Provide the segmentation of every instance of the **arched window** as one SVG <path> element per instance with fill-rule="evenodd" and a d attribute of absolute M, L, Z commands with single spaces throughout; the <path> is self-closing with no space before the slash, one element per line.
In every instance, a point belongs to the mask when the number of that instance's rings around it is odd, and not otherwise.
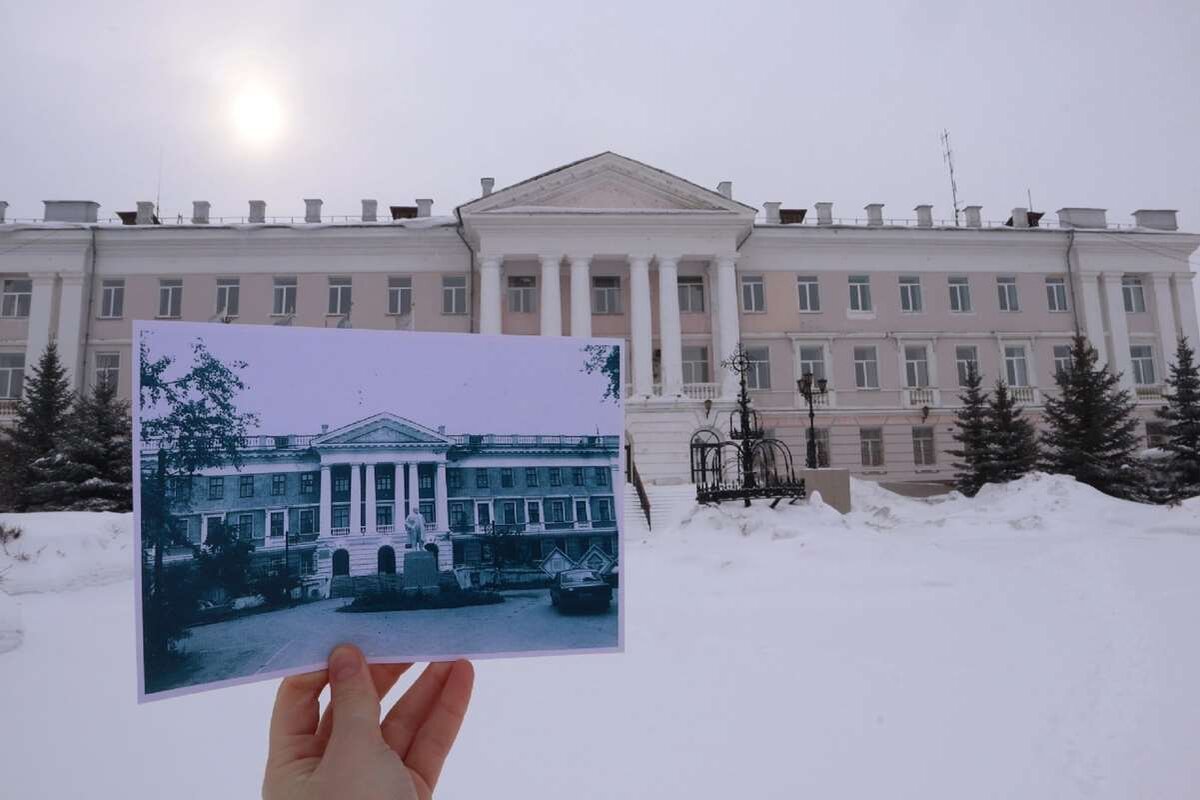
<path fill-rule="evenodd" d="M 395 574 L 396 570 L 396 559 L 394 549 L 388 545 L 383 545 L 378 551 L 377 559 L 378 573 L 383 574 Z"/>
<path fill-rule="evenodd" d="M 333 576 L 345 575 L 349 575 L 349 555 L 347 550 L 340 549 L 333 552 L 332 563 Z"/>

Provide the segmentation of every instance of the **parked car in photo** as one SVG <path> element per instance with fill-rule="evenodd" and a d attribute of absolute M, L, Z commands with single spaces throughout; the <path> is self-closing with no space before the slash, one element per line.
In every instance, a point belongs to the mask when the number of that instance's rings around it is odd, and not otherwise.
<path fill-rule="evenodd" d="M 551 604 L 561 611 L 578 610 L 606 610 L 610 607 L 613 588 L 595 572 L 587 569 L 570 569 L 558 573 L 550 588 Z"/>

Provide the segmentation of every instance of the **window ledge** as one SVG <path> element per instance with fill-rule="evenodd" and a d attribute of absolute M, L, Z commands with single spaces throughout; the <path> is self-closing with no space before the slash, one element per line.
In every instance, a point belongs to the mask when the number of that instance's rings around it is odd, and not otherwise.
<path fill-rule="evenodd" d="M 812 309 L 810 310 L 800 309 L 798 313 L 803 314 L 819 314 L 824 312 L 820 309 Z"/>
<path fill-rule="evenodd" d="M 876 312 L 872 311 L 859 311 L 848 309 L 846 312 L 847 319 L 876 319 Z"/>
<path fill-rule="evenodd" d="M 123 319 L 123 316 L 110 316 L 98 315 L 95 319 L 102 320 L 119 320 Z"/>

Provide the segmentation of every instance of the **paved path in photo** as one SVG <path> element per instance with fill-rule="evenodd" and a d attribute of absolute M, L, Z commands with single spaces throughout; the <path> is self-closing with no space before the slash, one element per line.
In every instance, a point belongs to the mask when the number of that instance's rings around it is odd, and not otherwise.
<path fill-rule="evenodd" d="M 505 592 L 505 603 L 454 609 L 361 613 L 341 613 L 335 610 L 350 601 L 344 599 L 328 600 L 193 628 L 190 637 L 181 642 L 181 650 L 190 656 L 182 672 L 170 682 L 173 686 L 191 685 L 324 662 L 333 646 L 347 640 L 361 645 L 368 656 L 391 656 L 408 653 L 434 657 L 477 652 L 505 652 L 616 647 L 618 632 L 617 595 L 608 614 L 561 614 L 551 606 L 547 589 Z"/>

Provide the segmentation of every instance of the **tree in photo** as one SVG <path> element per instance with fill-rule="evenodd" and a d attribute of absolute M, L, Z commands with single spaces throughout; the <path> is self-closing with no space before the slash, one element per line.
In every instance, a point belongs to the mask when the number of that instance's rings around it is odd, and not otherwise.
<path fill-rule="evenodd" d="M 583 371 L 589 374 L 600 372 L 604 374 L 608 379 L 602 399 L 608 401 L 619 402 L 621 398 L 621 383 L 620 378 L 621 364 L 620 347 L 604 345 L 586 345 L 583 349 L 586 356 Z"/>
<path fill-rule="evenodd" d="M 1178 500 L 1200 495 L 1200 371 L 1195 362 L 1195 354 L 1185 336 L 1178 340 L 1175 362 L 1170 369 L 1170 376 L 1166 381 L 1167 390 L 1165 394 L 1166 406 L 1156 412 L 1158 417 L 1164 423 L 1166 442 L 1163 447 L 1169 454 L 1167 468 L 1170 484 L 1167 488 L 1167 499 Z"/>
<path fill-rule="evenodd" d="M 1068 475 L 1103 492 L 1119 497 L 1137 498 L 1137 470 L 1133 456 L 1138 446 L 1137 430 L 1138 422 L 1133 415 L 1135 404 L 1129 393 L 1119 387 L 1119 378 L 1105 366 L 1097 367 L 1098 354 L 1084 336 L 1076 336 L 1073 340 L 1070 365 L 1055 376 L 1060 396 L 1046 398 L 1045 413 L 1048 428 L 1042 436 L 1045 448 L 1044 465 L 1047 471 Z"/>
<path fill-rule="evenodd" d="M 955 488 L 967 496 L 974 496 L 985 483 L 995 480 L 988 449 L 988 395 L 981 390 L 982 378 L 972 361 L 969 365 L 960 399 L 963 405 L 956 413 L 956 429 L 953 435 L 954 440 L 959 443 L 959 449 L 948 451 L 955 459 Z"/>
<path fill-rule="evenodd" d="M 250 566 L 254 548 L 251 542 L 241 536 L 238 528 L 224 523 L 212 523 L 206 533 L 206 538 L 200 551 L 198 572 L 202 586 L 209 589 L 221 589 L 227 597 L 238 597 L 247 593 L 250 582 Z"/>
<path fill-rule="evenodd" d="M 998 380 L 987 406 L 986 420 L 987 458 L 991 481 L 1003 483 L 1015 480 L 1037 469 L 1040 458 L 1037 433 L 1031 422 L 1023 416 L 1022 409 L 1016 405 L 1006 383 L 1002 380 Z"/>
<path fill-rule="evenodd" d="M 182 615 L 161 613 L 171 597 L 171 588 L 164 585 L 164 554 L 169 546 L 191 546 L 184 532 L 173 522 L 178 513 L 187 509 L 188 495 L 168 490 L 205 469 L 223 466 L 241 467 L 241 444 L 251 426 L 258 424 L 257 415 L 240 411 L 235 400 L 246 387 L 239 374 L 247 365 L 240 360 L 226 364 L 211 354 L 201 339 L 192 343 L 192 361 L 182 373 L 173 369 L 174 359 L 169 356 L 153 357 L 146 333 L 139 345 L 139 401 L 142 445 L 155 450 L 152 469 L 141 472 L 141 525 L 143 556 L 143 603 L 153 609 L 143 618 L 144 650 L 148 664 L 167 655 L 175 641 L 185 634 Z"/>
<path fill-rule="evenodd" d="M 32 467 L 38 460 L 51 455 L 63 440 L 64 428 L 72 405 L 72 393 L 66 371 L 59 358 L 56 343 L 50 342 L 30 375 L 26 376 L 22 396 L 18 401 L 13 427 L 0 431 L 0 504 L 14 511 L 28 511 L 30 504 L 29 487 L 37 479 Z"/>

